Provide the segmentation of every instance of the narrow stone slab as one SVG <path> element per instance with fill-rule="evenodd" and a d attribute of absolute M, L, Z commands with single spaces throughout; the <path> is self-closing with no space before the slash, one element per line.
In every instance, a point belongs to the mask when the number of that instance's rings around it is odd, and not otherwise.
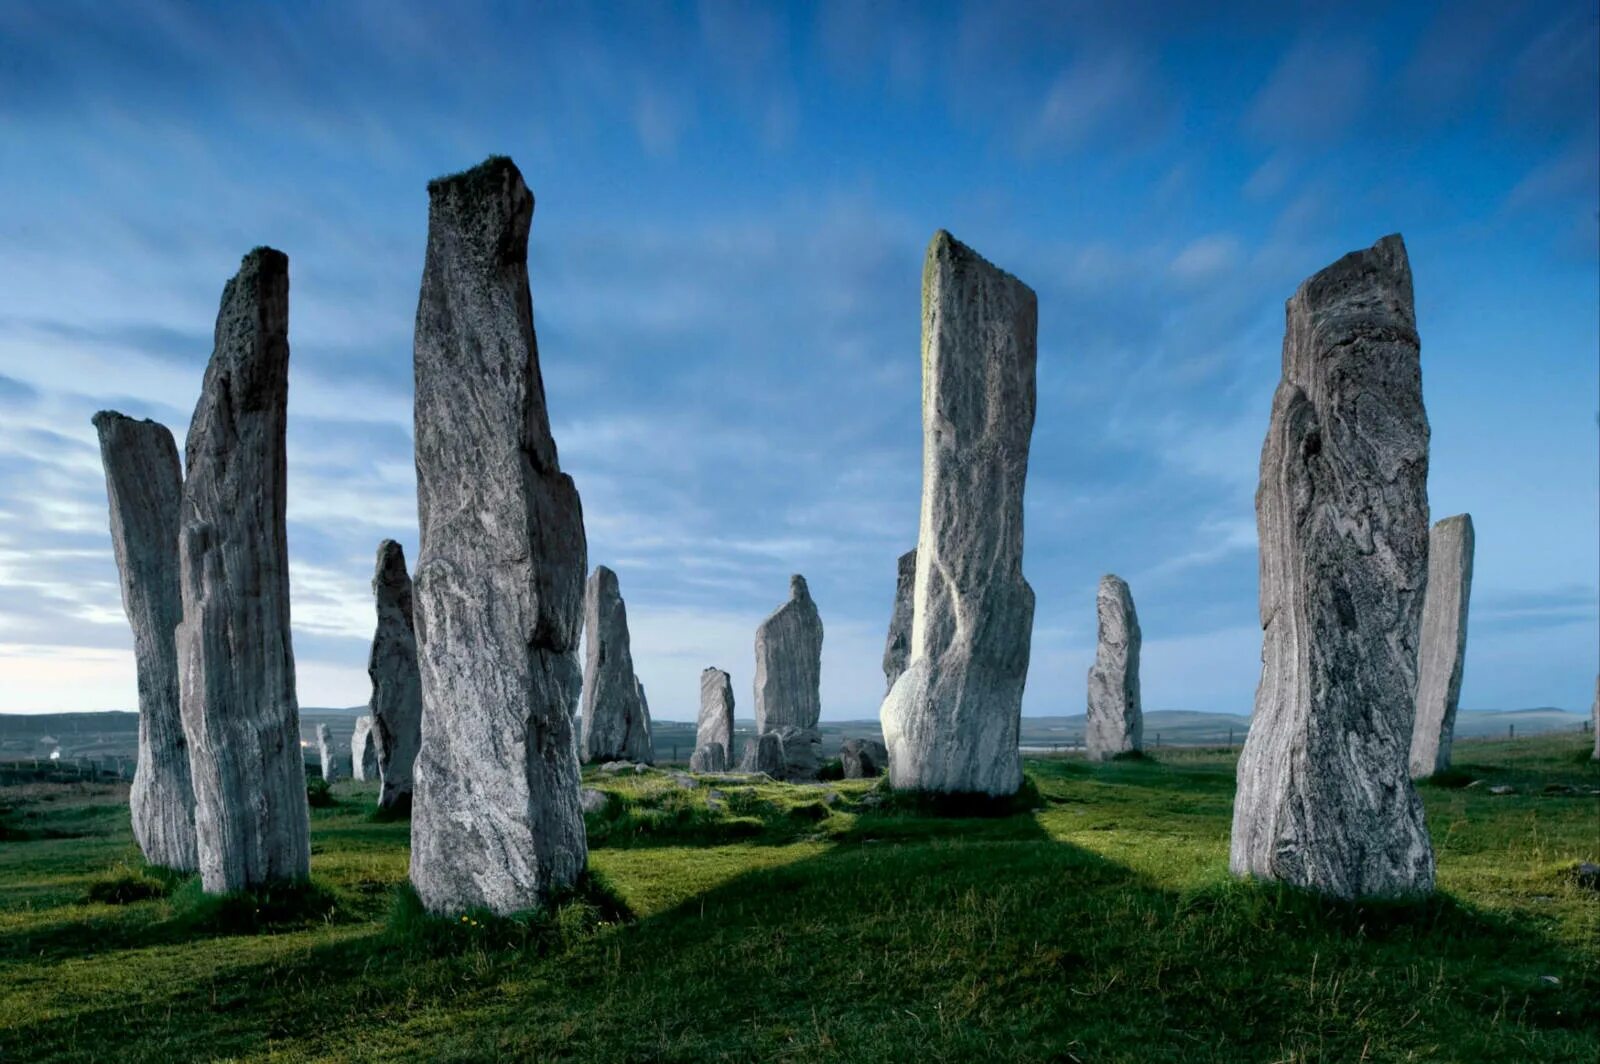
<path fill-rule="evenodd" d="M 805 729 L 815 728 L 820 718 L 820 666 L 824 627 L 803 575 L 796 574 L 790 577 L 790 599 L 758 625 L 755 642 L 755 681 L 754 686 L 756 729 L 758 734 L 789 726 Z"/>
<path fill-rule="evenodd" d="M 541 907 L 552 891 L 573 885 L 586 868 L 587 848 L 579 797 L 580 769 L 574 726 L 582 673 L 577 658 L 587 557 L 580 501 L 572 479 L 560 470 L 540 373 L 525 258 L 534 199 L 512 161 L 494 157 L 473 170 L 429 183 L 429 231 L 415 333 L 415 439 L 421 548 L 416 573 L 416 629 L 423 701 L 422 744 L 416 763 L 412 823 L 411 879 L 426 909 L 447 914 L 481 906 L 501 914 Z"/>
<path fill-rule="evenodd" d="M 344 776 L 341 759 L 332 737 L 330 726 L 324 723 L 317 726 L 316 735 L 323 780 L 331 784 Z"/>
<path fill-rule="evenodd" d="M 1591 756 L 1591 760 L 1600 760 L 1600 675 L 1597 675 L 1595 696 L 1591 710 L 1591 732 L 1594 738 L 1593 752 Z"/>
<path fill-rule="evenodd" d="M 721 746 L 723 769 L 699 769 L 695 771 L 723 771 L 732 762 L 735 705 L 730 673 L 714 667 L 709 667 L 702 671 L 700 679 L 700 701 L 696 734 L 697 756 L 707 745 Z"/>
<path fill-rule="evenodd" d="M 913 606 L 917 552 L 915 548 L 899 557 L 897 564 L 897 580 L 895 597 L 882 665 L 887 684 L 887 689 L 891 689 L 908 664 L 914 611 Z"/>
<path fill-rule="evenodd" d="M 1427 778 L 1450 767 L 1453 732 L 1463 674 L 1475 538 L 1471 517 L 1465 513 L 1438 521 L 1429 533 L 1428 576 L 1421 623 L 1415 720 L 1410 751 L 1410 771 L 1413 778 Z"/>
<path fill-rule="evenodd" d="M 372 715 L 362 715 L 357 718 L 351 740 L 351 756 L 352 778 L 357 781 L 380 781 L 382 777 Z"/>
<path fill-rule="evenodd" d="M 584 603 L 586 650 L 582 698 L 582 735 L 583 757 L 586 762 L 624 760 L 642 763 L 654 763 L 649 715 L 642 688 L 634 671 L 625 605 L 616 573 L 604 565 L 596 567 L 586 583 Z"/>
<path fill-rule="evenodd" d="M 1423 405 L 1410 269 L 1401 237 L 1388 236 L 1368 250 L 1353 252 L 1303 283 L 1287 305 L 1283 368 L 1262 453 L 1257 501 L 1263 665 L 1251 726 L 1239 760 L 1230 863 L 1234 873 L 1272 879 L 1340 898 L 1410 894 L 1434 889 L 1434 860 L 1421 806 L 1407 770 L 1415 710 L 1418 634 L 1428 562 L 1428 424 Z"/>
<path fill-rule="evenodd" d="M 1105 761 L 1120 754 L 1141 751 L 1143 726 L 1139 676 L 1139 659 L 1142 637 L 1130 588 L 1120 577 L 1108 573 L 1101 579 L 1096 598 L 1098 629 L 1096 661 L 1089 671 L 1085 750 L 1090 760 Z"/>
<path fill-rule="evenodd" d="M 929 244 L 923 275 L 923 483 L 909 662 L 883 702 L 881 716 L 894 787 L 950 793 L 1014 794 L 1023 780 L 1018 744 L 1021 702 L 1028 666 L 1035 596 L 1022 574 L 1023 499 L 1035 405 L 1037 299 L 1030 288 L 940 230 Z"/>
<path fill-rule="evenodd" d="M 421 744 L 422 697 L 415 628 L 413 590 L 402 545 L 386 538 L 378 545 L 372 587 L 376 611 L 376 625 L 369 653 L 368 672 L 372 687 L 369 706 L 378 765 L 376 777 L 383 781 L 378 803 L 381 809 L 405 808 L 411 803 L 414 784 L 414 766 Z"/>
<path fill-rule="evenodd" d="M 271 882 L 303 880 L 309 876 L 309 821 L 290 625 L 289 573 L 285 518 L 289 276 L 287 256 L 267 247 L 250 252 L 224 290 L 215 331 L 215 344 L 188 432 L 179 543 L 183 619 L 175 631 L 183 725 L 188 742 L 195 799 L 197 853 L 203 887 L 208 892 L 231 892 Z"/>
<path fill-rule="evenodd" d="M 119 572 L 122 600 L 133 634 L 139 709 L 139 739 L 130 803 L 133 834 L 148 864 L 189 872 L 198 869 L 194 821 L 194 801 L 187 740 L 182 727 L 174 630 L 182 617 L 178 548 L 182 476 L 174 438 L 168 428 L 151 420 L 136 420 L 110 410 L 94 415 L 106 480 L 113 548 Z"/>

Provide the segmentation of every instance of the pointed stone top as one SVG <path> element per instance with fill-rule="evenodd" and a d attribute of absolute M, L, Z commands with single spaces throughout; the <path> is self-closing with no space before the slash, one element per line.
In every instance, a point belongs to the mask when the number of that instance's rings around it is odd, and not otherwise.
<path fill-rule="evenodd" d="M 943 263 L 957 271 L 973 269 L 992 274 L 1018 286 L 1033 297 L 1033 290 L 1014 275 L 998 267 L 944 229 L 938 229 L 931 239 L 925 257 L 923 288 L 925 300 L 935 271 Z"/>
<path fill-rule="evenodd" d="M 1102 576 L 1100 583 L 1102 587 L 1116 587 L 1127 588 L 1128 584 L 1124 579 L 1117 575 L 1108 573 Z"/>
<path fill-rule="evenodd" d="M 1412 280 L 1408 256 L 1402 237 L 1397 233 L 1382 238 L 1369 248 L 1350 252 L 1302 282 L 1289 303 L 1306 305 L 1314 310 L 1343 309 L 1358 311 L 1368 320 L 1382 320 L 1375 310 L 1384 304 L 1397 323 L 1414 332 L 1415 321 L 1412 303 Z"/>
<path fill-rule="evenodd" d="M 391 539 L 385 539 L 378 545 L 374 581 L 374 587 L 381 585 L 393 586 L 405 582 L 408 578 L 405 557 L 402 545 Z"/>
<path fill-rule="evenodd" d="M 1463 526 L 1470 531 L 1473 527 L 1473 522 L 1470 513 L 1463 513 L 1443 518 L 1436 522 L 1434 528 L 1440 529 Z"/>
<path fill-rule="evenodd" d="M 791 600 L 802 600 L 810 597 L 807 583 L 802 574 L 792 574 L 790 580 Z"/>
<path fill-rule="evenodd" d="M 620 594 L 620 586 L 618 577 L 614 570 L 604 565 L 597 565 L 589 577 L 589 582 L 602 591 L 615 594 Z"/>

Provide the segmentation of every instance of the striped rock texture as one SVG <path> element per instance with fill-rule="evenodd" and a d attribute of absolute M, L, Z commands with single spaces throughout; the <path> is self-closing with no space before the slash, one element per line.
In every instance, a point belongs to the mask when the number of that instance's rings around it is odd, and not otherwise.
<path fill-rule="evenodd" d="M 1086 728 L 1086 751 L 1090 760 L 1107 760 L 1117 755 L 1141 750 L 1143 727 L 1139 677 L 1139 661 L 1142 637 L 1131 592 L 1126 582 L 1119 577 L 1109 574 L 1101 578 L 1097 594 L 1098 637 L 1096 659 L 1089 671 Z"/>
<path fill-rule="evenodd" d="M 586 639 L 582 699 L 582 747 L 584 761 L 597 762 L 623 760 L 650 765 L 654 760 L 649 717 L 642 686 L 634 672 L 625 606 L 615 572 L 605 566 L 597 566 L 585 585 L 584 609 Z"/>
<path fill-rule="evenodd" d="M 713 667 L 703 670 L 700 679 L 700 703 L 697 721 L 695 760 L 709 761 L 710 756 L 701 754 L 708 746 L 721 747 L 722 769 L 690 766 L 695 771 L 722 771 L 732 763 L 735 703 L 730 673 Z"/>
<path fill-rule="evenodd" d="M 784 766 L 788 778 L 801 779 L 813 777 L 820 763 L 820 685 L 823 626 L 803 575 L 791 575 L 790 598 L 759 625 L 755 637 L 754 709 L 757 734 L 776 733 L 783 744 Z"/>
<path fill-rule="evenodd" d="M 1428 575 L 1421 623 L 1415 719 L 1410 751 L 1410 773 L 1414 779 L 1429 777 L 1450 767 L 1453 732 L 1463 674 L 1475 539 L 1471 516 L 1463 513 L 1437 522 L 1429 534 Z"/>
<path fill-rule="evenodd" d="M 383 809 L 407 808 L 412 800 L 415 762 L 421 745 L 422 697 L 414 619 L 413 587 L 401 544 L 385 539 L 378 546 L 372 587 L 376 611 L 376 625 L 369 653 L 368 672 L 372 688 L 369 704 L 377 766 L 376 778 L 383 780 L 378 805 Z"/>

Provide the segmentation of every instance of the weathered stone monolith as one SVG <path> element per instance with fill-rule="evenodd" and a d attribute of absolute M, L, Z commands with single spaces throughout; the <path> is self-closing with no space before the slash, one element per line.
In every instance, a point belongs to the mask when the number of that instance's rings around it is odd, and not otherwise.
<path fill-rule="evenodd" d="M 897 579 L 895 596 L 882 664 L 888 689 L 892 689 L 895 682 L 904 671 L 909 660 L 913 613 L 913 599 L 915 584 L 916 552 L 914 548 L 899 557 L 897 564 Z"/>
<path fill-rule="evenodd" d="M 372 586 L 376 610 L 376 624 L 369 654 L 368 672 L 372 688 L 369 706 L 381 788 L 378 805 L 380 809 L 395 810 L 410 807 L 414 783 L 414 765 L 421 745 L 422 697 L 415 628 L 412 579 L 408 576 L 403 548 L 398 542 L 385 539 L 378 545 Z"/>
<path fill-rule="evenodd" d="M 330 784 L 343 777 L 342 763 L 336 746 L 333 740 L 330 726 L 324 723 L 317 726 L 316 735 L 322 778 Z"/>
<path fill-rule="evenodd" d="M 791 598 L 763 621 L 756 631 L 754 699 L 757 734 L 783 732 L 784 760 L 790 778 L 810 778 L 819 764 L 820 673 L 823 626 L 803 575 L 791 575 Z"/>
<path fill-rule="evenodd" d="M 352 778 L 359 782 L 380 781 L 382 777 L 373 720 L 371 715 L 362 715 L 356 718 L 351 741 L 351 756 Z"/>
<path fill-rule="evenodd" d="M 596 567 L 586 583 L 584 602 L 586 646 L 582 699 L 582 749 L 585 762 L 624 760 L 646 764 L 654 762 L 648 712 L 633 666 L 626 611 L 615 572 L 603 565 Z"/>
<path fill-rule="evenodd" d="M 776 779 L 784 779 L 787 773 L 783 742 L 775 732 L 769 732 L 754 736 L 746 741 L 739 764 L 739 771 L 750 773 L 764 773 Z"/>
<path fill-rule="evenodd" d="M 1085 746 L 1090 760 L 1104 761 L 1117 755 L 1141 750 L 1143 727 L 1139 675 L 1139 660 L 1142 637 L 1130 588 L 1120 577 L 1109 574 L 1102 577 L 1096 597 L 1098 632 L 1096 659 L 1088 674 L 1088 692 Z"/>
<path fill-rule="evenodd" d="M 707 743 L 697 747 L 690 759 L 690 771 L 698 773 L 719 773 L 727 771 L 729 764 L 726 746 L 720 743 Z"/>
<path fill-rule="evenodd" d="M 881 775 L 888 767 L 888 753 L 884 744 L 876 740 L 853 738 L 847 740 L 841 745 L 840 758 L 844 778 L 849 779 L 873 778 Z"/>
<path fill-rule="evenodd" d="M 1407 770 L 1417 683 L 1417 643 L 1428 564 L 1428 424 L 1423 404 L 1410 269 L 1401 237 L 1389 236 L 1367 250 L 1351 253 L 1303 283 L 1287 305 L 1282 374 L 1262 451 L 1257 502 L 1263 666 L 1252 722 L 1239 762 L 1231 847 L 1232 870 L 1343 898 L 1429 892 L 1434 886 L 1434 860 L 1421 806 Z"/>
<path fill-rule="evenodd" d="M 570 477 L 561 472 L 540 373 L 526 263 L 533 197 L 512 161 L 498 156 L 469 171 L 431 182 L 428 242 L 415 331 L 415 439 L 421 548 L 416 573 L 416 628 L 423 697 L 422 746 L 416 762 L 412 825 L 411 879 L 426 909 L 439 913 L 482 906 L 500 914 L 540 907 L 554 890 L 574 884 L 586 867 L 587 847 L 579 799 L 580 769 L 574 725 L 582 674 L 576 651 L 581 635 L 586 546 L 579 495 Z"/>
<path fill-rule="evenodd" d="M 247 255 L 223 294 L 215 331 L 215 345 L 188 432 L 179 543 L 183 617 L 175 632 L 182 712 L 196 801 L 197 855 L 206 892 L 228 892 L 276 881 L 304 880 L 309 874 L 309 820 L 290 627 L 289 575 L 285 518 L 289 260 L 279 251 L 260 247 Z"/>
<path fill-rule="evenodd" d="M 1474 550 L 1474 531 L 1470 514 L 1461 514 L 1438 521 L 1429 533 L 1427 580 L 1420 632 L 1415 719 L 1410 750 L 1410 773 L 1414 779 L 1429 777 L 1450 767 L 1453 732 L 1463 674 Z"/>
<path fill-rule="evenodd" d="M 168 428 L 151 420 L 136 420 L 110 410 L 94 414 L 105 474 L 110 511 L 110 528 L 124 606 L 133 634 L 139 709 L 139 740 L 130 800 L 132 831 L 147 863 L 182 871 L 197 870 L 193 793 L 187 741 L 182 726 L 174 629 L 182 617 L 177 534 L 183 481 L 175 442 Z"/>
<path fill-rule="evenodd" d="M 708 745 L 721 746 L 724 765 L 731 763 L 733 750 L 734 718 L 735 701 L 729 673 L 713 666 L 702 671 L 700 679 L 700 700 L 696 736 L 697 754 Z M 713 771 L 708 768 L 695 771 Z"/>
<path fill-rule="evenodd" d="M 1595 696 L 1591 710 L 1591 729 L 1594 739 L 1593 752 L 1591 756 L 1591 760 L 1600 760 L 1600 675 L 1597 675 Z"/>
<path fill-rule="evenodd" d="M 928 247 L 923 274 L 923 490 L 917 550 L 909 663 L 884 700 L 880 714 L 895 788 L 1001 796 L 1016 793 L 1022 779 L 1018 742 L 1021 702 L 1029 660 L 1034 596 L 1022 573 L 1024 488 L 1035 407 L 1037 300 L 1031 289 L 940 230 Z"/>

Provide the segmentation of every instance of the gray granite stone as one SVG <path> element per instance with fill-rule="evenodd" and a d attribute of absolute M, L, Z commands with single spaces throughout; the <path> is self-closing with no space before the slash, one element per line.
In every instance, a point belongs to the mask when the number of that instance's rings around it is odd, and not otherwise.
<path fill-rule="evenodd" d="M 415 628 L 414 591 L 401 544 L 387 538 L 378 545 L 372 584 L 376 613 L 376 623 L 367 666 L 372 689 L 369 706 L 378 765 L 377 777 L 383 781 L 378 806 L 383 809 L 409 808 L 412 800 L 415 762 L 421 745 L 422 695 Z"/>
<path fill-rule="evenodd" d="M 1143 727 L 1139 675 L 1139 663 L 1142 635 L 1130 589 L 1120 577 L 1109 574 L 1101 578 L 1096 598 L 1098 629 L 1096 661 L 1089 671 L 1085 745 L 1089 759 L 1102 761 L 1122 754 L 1141 751 Z"/>
<path fill-rule="evenodd" d="M 721 761 L 723 769 L 699 769 L 695 771 L 722 771 L 732 762 L 735 703 L 730 674 L 725 671 L 713 667 L 703 670 L 700 679 L 700 702 L 696 731 L 697 757 L 708 744 L 722 747 Z"/>
<path fill-rule="evenodd" d="M 1463 675 L 1474 548 L 1474 533 L 1470 514 L 1461 514 L 1438 521 L 1429 534 L 1428 575 L 1421 622 L 1415 720 L 1410 749 L 1410 771 L 1413 779 L 1429 777 L 1450 767 L 1453 732 Z"/>
<path fill-rule="evenodd" d="M 884 744 L 876 740 L 853 738 L 845 740 L 841 746 L 840 757 L 844 778 L 849 779 L 873 778 L 881 775 L 888 769 L 888 751 Z"/>
<path fill-rule="evenodd" d="M 647 704 L 634 671 L 626 612 L 616 574 L 606 566 L 597 566 L 587 581 L 584 602 L 586 649 L 582 699 L 582 747 L 585 762 L 621 760 L 653 764 L 654 758 Z"/>
<path fill-rule="evenodd" d="M 318 725 L 315 731 L 322 777 L 325 781 L 331 784 L 344 777 L 341 757 L 333 740 L 330 726 L 324 723 Z"/>
<path fill-rule="evenodd" d="M 372 715 L 362 715 L 356 719 L 351 742 L 351 755 L 352 777 L 355 781 L 368 782 L 381 781 L 382 776 Z"/>

